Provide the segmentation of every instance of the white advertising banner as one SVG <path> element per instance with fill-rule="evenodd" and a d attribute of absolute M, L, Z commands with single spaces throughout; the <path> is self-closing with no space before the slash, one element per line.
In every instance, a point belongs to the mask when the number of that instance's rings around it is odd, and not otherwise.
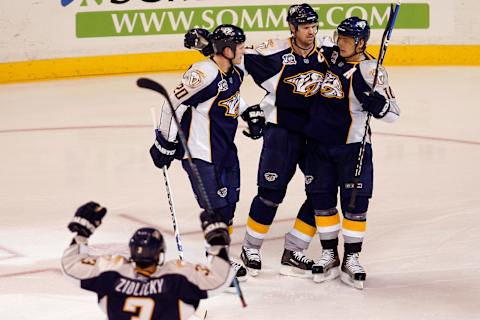
<path fill-rule="evenodd" d="M 288 6 L 294 3 L 301 3 L 306 1 L 283 1 L 261 0 L 249 1 L 233 0 L 229 1 L 197 0 L 52 0 L 45 1 L 31 0 L 5 0 L 0 2 L 0 63 L 74 57 L 117 55 L 138 53 L 166 52 L 183 50 L 183 35 L 189 28 L 200 27 L 211 29 L 222 23 L 232 23 L 241 26 L 246 32 L 249 44 L 257 43 L 273 37 L 284 37 L 289 34 L 285 19 Z M 402 1 L 402 7 L 396 24 L 395 35 L 391 43 L 420 45 L 431 44 L 480 44 L 480 38 L 476 17 L 480 4 L 478 0 L 457 1 L 453 0 L 419 0 L 415 1 Z M 308 1 L 319 13 L 320 34 L 330 35 L 338 23 L 346 17 L 356 15 L 368 20 L 372 27 L 372 44 L 378 44 L 389 14 L 389 2 L 381 0 L 373 1 L 358 1 L 350 0 L 330 1 Z"/>

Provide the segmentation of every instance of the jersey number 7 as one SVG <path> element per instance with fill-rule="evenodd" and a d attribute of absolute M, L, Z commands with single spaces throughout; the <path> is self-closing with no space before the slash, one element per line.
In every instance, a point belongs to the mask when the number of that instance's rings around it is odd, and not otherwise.
<path fill-rule="evenodd" d="M 137 313 L 137 315 L 131 317 L 131 320 L 150 320 L 153 314 L 155 303 L 153 299 L 149 298 L 130 297 L 125 300 L 123 311 L 131 313 Z"/>

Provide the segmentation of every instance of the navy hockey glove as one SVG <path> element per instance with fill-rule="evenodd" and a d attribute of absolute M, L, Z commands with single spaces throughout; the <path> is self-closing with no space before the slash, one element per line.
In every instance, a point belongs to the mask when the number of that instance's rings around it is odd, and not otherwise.
<path fill-rule="evenodd" d="M 263 111 L 258 104 L 249 107 L 243 112 L 241 116 L 243 120 L 247 122 L 248 126 L 248 131 L 244 130 L 242 133 L 246 136 L 252 139 L 258 139 L 263 136 L 263 132 L 265 127 L 265 119 Z"/>
<path fill-rule="evenodd" d="M 204 235 L 205 239 L 208 244 L 212 246 L 217 245 L 226 246 L 230 244 L 230 237 L 228 231 L 227 226 L 220 215 L 216 213 L 211 214 L 204 211 L 200 215 L 201 225 Z"/>
<path fill-rule="evenodd" d="M 150 154 L 154 163 L 156 167 L 161 168 L 165 166 L 169 167 L 174 158 L 177 146 L 177 142 L 171 142 L 166 140 L 163 136 L 160 131 L 156 130 L 156 139 L 154 143 L 150 149 Z"/>
<path fill-rule="evenodd" d="M 362 106 L 363 110 L 370 112 L 373 116 L 378 119 L 382 118 L 386 115 L 390 108 L 390 104 L 389 103 L 384 96 L 379 93 L 375 91 L 372 93 L 369 92 L 364 94 L 365 95 L 364 100 Z"/>
<path fill-rule="evenodd" d="M 77 209 L 73 219 L 68 225 L 68 229 L 73 232 L 75 232 L 79 235 L 88 238 L 96 229 L 101 224 L 102 220 L 108 210 L 95 202 L 88 202 Z"/>
<path fill-rule="evenodd" d="M 189 30 L 184 37 L 184 46 L 189 49 L 195 49 L 201 52 L 205 56 L 209 56 L 213 54 L 213 46 L 209 41 L 209 37 L 210 33 L 208 30 L 200 28 L 195 28 Z"/>

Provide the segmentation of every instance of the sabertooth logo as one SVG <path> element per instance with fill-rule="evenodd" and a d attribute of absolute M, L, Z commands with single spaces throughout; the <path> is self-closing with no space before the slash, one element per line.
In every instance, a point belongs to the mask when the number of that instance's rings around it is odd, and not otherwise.
<path fill-rule="evenodd" d="M 312 96 L 318 92 L 324 79 L 324 75 L 319 72 L 311 70 L 307 72 L 298 74 L 284 79 L 284 83 L 293 85 L 294 89 L 294 93 L 302 95 L 306 97 Z"/>
<path fill-rule="evenodd" d="M 333 98 L 342 99 L 344 96 L 344 94 L 341 82 L 338 76 L 333 73 L 329 71 L 325 74 L 325 78 L 322 84 L 321 85 L 321 95 L 327 98 Z"/>

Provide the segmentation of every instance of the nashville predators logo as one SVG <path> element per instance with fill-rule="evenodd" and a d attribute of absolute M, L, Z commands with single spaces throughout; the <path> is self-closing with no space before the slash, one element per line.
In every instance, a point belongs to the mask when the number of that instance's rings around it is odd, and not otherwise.
<path fill-rule="evenodd" d="M 345 96 L 343 91 L 341 82 L 338 76 L 328 71 L 325 76 L 325 78 L 322 84 L 321 85 L 321 92 L 322 96 L 329 98 L 336 98 L 341 99 Z"/>
<path fill-rule="evenodd" d="M 384 67 L 383 66 L 379 66 L 377 80 L 377 84 L 380 85 L 384 85 L 386 81 L 386 71 Z M 375 78 L 375 69 L 374 69 L 370 71 L 370 76 L 371 74 L 372 78 Z"/>
<path fill-rule="evenodd" d="M 314 178 L 312 175 L 306 175 L 305 178 L 305 184 L 307 185 L 311 184 Z"/>
<path fill-rule="evenodd" d="M 218 191 L 217 189 L 217 193 L 221 198 L 225 198 L 226 197 L 228 193 L 228 189 L 225 187 L 220 188 Z"/>
<path fill-rule="evenodd" d="M 265 179 L 269 182 L 273 182 L 274 181 L 278 178 L 278 174 L 270 172 L 266 172 L 264 175 Z"/>
<path fill-rule="evenodd" d="M 309 97 L 315 94 L 320 90 L 321 86 L 324 76 L 322 73 L 315 71 L 310 71 L 298 74 L 294 76 L 290 77 L 284 79 L 284 83 L 290 84 L 294 86 L 294 93 L 304 95 L 305 97 Z"/>
<path fill-rule="evenodd" d="M 237 118 L 238 117 L 240 101 L 240 93 L 238 90 L 236 93 L 227 99 L 219 101 L 218 105 L 226 108 L 225 116 Z"/>

